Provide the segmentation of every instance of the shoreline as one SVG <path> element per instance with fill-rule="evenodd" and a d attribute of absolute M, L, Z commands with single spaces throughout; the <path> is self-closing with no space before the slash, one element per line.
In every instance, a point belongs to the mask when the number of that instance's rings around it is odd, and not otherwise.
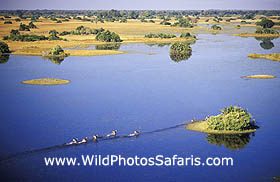
<path fill-rule="evenodd" d="M 186 124 L 185 129 L 193 131 L 196 131 L 209 134 L 241 134 L 252 133 L 256 131 L 256 129 L 253 129 L 241 131 L 237 131 L 229 130 L 231 131 L 223 130 L 211 130 L 207 129 L 207 122 L 204 120 L 200 121 L 198 121 L 191 123 Z"/>

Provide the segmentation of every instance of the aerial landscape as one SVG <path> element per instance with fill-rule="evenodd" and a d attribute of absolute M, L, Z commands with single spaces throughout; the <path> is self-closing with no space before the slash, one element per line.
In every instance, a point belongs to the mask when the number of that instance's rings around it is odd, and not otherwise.
<path fill-rule="evenodd" d="M 117 3 L 110 0 L 96 2 L 87 0 L 75 1 L 58 1 L 12 0 L 3 4 L 0 10 L 0 92 L 1 106 L 0 117 L 1 121 L 0 134 L 0 181 L 271 181 L 276 182 L 280 181 L 279 150 L 280 126 L 278 114 L 280 85 L 280 4 L 277 0 L 264 1 L 260 0 L 244 2 L 230 0 L 226 1 L 212 0 L 202 5 L 202 0 L 186 2 L 181 0 L 170 2 L 153 1 L 133 2 L 122 0 Z"/>

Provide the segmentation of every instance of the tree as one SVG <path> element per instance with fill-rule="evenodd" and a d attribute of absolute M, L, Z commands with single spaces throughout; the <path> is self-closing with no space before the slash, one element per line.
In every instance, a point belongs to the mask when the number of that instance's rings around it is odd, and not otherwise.
<path fill-rule="evenodd" d="M 28 26 L 29 26 L 29 28 L 33 29 L 37 28 L 35 24 L 31 21 Z"/>
<path fill-rule="evenodd" d="M 176 43 L 172 43 L 172 45 L 170 47 L 170 57 L 173 61 L 177 62 L 181 62 L 180 61 L 189 59 L 192 54 L 192 50 L 189 44 L 182 42 L 174 42 Z"/>
<path fill-rule="evenodd" d="M 50 30 L 49 33 L 51 36 L 57 36 L 58 32 L 55 30 Z"/>
<path fill-rule="evenodd" d="M 216 116 L 211 116 L 209 119 L 205 120 L 207 121 L 208 129 L 213 130 L 222 130 L 241 131 L 251 129 L 256 127 L 254 124 L 254 120 L 252 120 L 252 115 L 245 110 L 247 109 L 243 109 L 237 106 L 230 106 L 220 111 L 222 113 Z"/>
<path fill-rule="evenodd" d="M 264 28 L 272 28 L 275 24 L 273 21 L 265 18 L 264 17 L 261 21 L 256 23 L 256 25 L 261 26 Z"/>
<path fill-rule="evenodd" d="M 214 30 L 222 30 L 222 28 L 220 26 L 216 25 L 212 25 L 211 29 L 212 28 Z"/>
<path fill-rule="evenodd" d="M 0 42 L 0 56 L 4 54 L 6 54 L 10 53 L 10 51 L 8 45 L 4 42 Z"/>
<path fill-rule="evenodd" d="M 21 23 L 19 27 L 19 31 L 30 31 L 29 27 L 26 25 Z"/>
<path fill-rule="evenodd" d="M 96 36 L 96 40 L 106 42 L 120 42 L 123 40 L 121 40 L 119 35 L 113 32 L 111 32 L 108 30 L 104 32 L 99 32 Z"/>

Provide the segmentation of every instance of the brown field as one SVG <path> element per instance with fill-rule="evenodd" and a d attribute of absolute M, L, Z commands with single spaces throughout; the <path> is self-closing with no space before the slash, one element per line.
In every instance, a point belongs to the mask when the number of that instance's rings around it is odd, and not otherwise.
<path fill-rule="evenodd" d="M 40 22 L 33 23 L 39 28 L 35 29 L 31 29 L 31 31 L 22 31 L 21 34 L 30 34 L 43 35 L 48 36 L 48 32 L 54 29 L 60 32 L 65 31 L 69 31 L 73 30 L 82 25 L 93 29 L 102 28 L 115 32 L 120 35 L 120 36 L 123 41 L 122 43 L 137 43 L 141 42 L 154 43 L 164 43 L 178 41 L 187 41 L 183 38 L 161 39 L 160 38 L 154 39 L 144 38 L 144 35 L 148 33 L 158 33 L 162 32 L 171 33 L 179 33 L 192 31 L 199 28 L 195 28 L 191 29 L 167 26 L 159 24 L 160 20 L 156 20 L 156 23 L 143 23 L 138 20 L 128 20 L 128 23 L 110 22 L 100 23 L 84 22 L 77 20 L 72 20 L 68 22 L 56 23 L 50 20 L 40 19 Z M 49 40 L 30 42 L 25 42 L 5 41 L 9 46 L 13 54 L 30 55 L 39 55 L 43 51 L 45 51 L 55 46 L 55 45 L 59 45 L 64 48 L 85 48 L 91 45 L 105 44 L 104 42 L 96 41 L 95 39 L 95 35 L 67 35 L 61 37 L 65 38 L 69 41 L 47 41 Z M 31 21 L 29 20 L 24 20 L 21 22 L 17 22 L 13 21 L 16 17 L 11 18 L 13 24 L 4 24 L 4 20 L 0 22 L 0 34 L 1 38 L 8 35 L 12 29 L 18 29 L 20 24 L 20 23 L 27 24 Z M 89 55 L 96 55 L 94 54 L 103 55 L 113 54 L 121 52 L 106 50 L 102 51 L 83 51 L 83 53 L 72 52 L 72 54 L 78 55 L 82 54 L 89 53 Z"/>
<path fill-rule="evenodd" d="M 198 34 L 199 33 L 211 33 L 215 34 L 220 33 L 232 33 L 233 31 L 229 30 L 213 31 L 209 27 L 201 26 L 196 26 L 192 28 L 173 27 L 166 25 L 160 25 L 161 19 L 154 19 L 155 23 L 144 23 L 139 20 L 131 20 L 129 19 L 127 23 L 111 22 L 99 23 L 76 20 L 71 19 L 69 22 L 57 23 L 48 19 L 40 18 L 39 22 L 33 22 L 39 28 L 30 30 L 30 32 L 24 31 L 20 34 L 32 34 L 48 36 L 48 32 L 54 29 L 60 32 L 73 30 L 82 25 L 93 29 L 102 28 L 115 32 L 119 34 L 124 43 L 166 43 L 178 41 L 187 41 L 183 38 L 161 39 L 160 38 L 154 39 L 144 38 L 144 35 L 150 33 L 178 33 L 189 32 Z M 30 55 L 39 55 L 43 51 L 45 51 L 59 44 L 63 48 L 85 48 L 91 45 L 104 44 L 104 42 L 95 41 L 95 35 L 65 35 L 67 36 L 60 36 L 67 39 L 68 41 L 46 41 L 25 42 L 5 41 L 9 46 L 13 54 Z M 2 38 L 8 35 L 12 29 L 18 29 L 20 24 L 20 23 L 27 24 L 31 21 L 29 20 L 23 20 L 20 22 L 13 21 L 18 17 L 13 17 L 10 19 L 14 24 L 4 24 L 4 21 L 0 21 L 0 37 Z M 212 17 L 201 17 L 197 23 L 198 24 L 228 24 L 242 21 L 237 17 L 223 17 L 224 20 L 218 23 L 214 22 Z M 101 51 L 103 52 L 85 51 L 82 53 L 73 52 L 72 55 L 84 55 L 88 52 L 90 56 L 95 54 L 102 55 L 115 54 L 116 52 L 107 50 Z M 229 18 L 234 18 L 237 19 L 230 22 L 231 23 L 224 21 Z M 258 19 L 254 20 L 245 20 L 248 22 L 255 22 L 260 20 Z M 242 34 L 241 36 L 256 36 L 254 35 Z M 174 23 L 176 19 L 172 18 L 170 22 Z M 209 18 L 209 23 L 204 21 Z M 194 41 L 193 39 L 189 39 L 189 41 Z"/>

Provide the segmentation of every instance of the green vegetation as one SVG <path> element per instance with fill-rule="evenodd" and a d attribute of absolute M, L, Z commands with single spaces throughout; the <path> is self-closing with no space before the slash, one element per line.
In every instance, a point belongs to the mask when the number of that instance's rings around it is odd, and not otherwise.
<path fill-rule="evenodd" d="M 206 121 L 208 126 L 207 129 L 214 130 L 221 130 L 230 131 L 228 130 L 237 131 L 242 131 L 251 129 L 255 127 L 255 122 L 256 121 L 252 120 L 252 114 L 248 113 L 246 109 L 243 109 L 237 106 L 230 106 L 220 111 L 222 112 L 222 113 L 216 116 L 212 116 L 208 119 Z"/>
<path fill-rule="evenodd" d="M 126 17 L 122 17 L 120 20 L 120 23 L 126 23 L 127 22 L 127 18 Z"/>
<path fill-rule="evenodd" d="M 223 29 L 219 26 L 215 24 L 216 25 L 213 25 L 212 24 L 211 29 L 216 30 L 221 30 Z"/>
<path fill-rule="evenodd" d="M 183 33 L 179 36 L 182 38 L 195 38 L 196 40 L 196 36 L 191 34 L 192 33 L 187 32 L 185 33 Z"/>
<path fill-rule="evenodd" d="M 12 24 L 12 21 L 5 21 L 4 24 Z"/>
<path fill-rule="evenodd" d="M 106 42 L 120 42 L 123 40 L 121 40 L 119 35 L 113 32 L 111 32 L 108 30 L 104 32 L 99 32 L 96 36 L 96 40 Z"/>
<path fill-rule="evenodd" d="M 162 25 L 171 25 L 171 23 L 165 20 L 164 19 L 163 21 L 159 23 Z"/>
<path fill-rule="evenodd" d="M 145 37 L 146 38 L 158 38 L 167 39 L 176 37 L 176 35 L 169 34 L 163 33 L 153 34 L 155 33 L 148 33 L 150 34 L 146 34 Z"/>
<path fill-rule="evenodd" d="M 192 50 L 189 44 L 184 42 L 174 42 L 176 43 L 172 43 L 170 47 L 170 57 L 173 61 L 178 62 L 183 61 L 181 60 L 186 60 L 191 56 Z"/>
<path fill-rule="evenodd" d="M 21 23 L 19 27 L 19 31 L 30 31 L 30 30 L 29 26 L 26 25 Z"/>
<path fill-rule="evenodd" d="M 58 45 L 54 47 L 49 51 L 47 52 L 43 52 L 42 54 L 43 58 L 46 58 L 53 62 L 55 64 L 61 64 L 61 63 L 64 59 L 66 57 L 70 55 L 66 53 L 65 53 L 63 49 Z"/>
<path fill-rule="evenodd" d="M 261 41 L 260 46 L 261 47 L 264 49 L 268 50 L 269 49 L 273 48 L 274 46 L 274 44 L 271 40 L 275 39 L 275 37 L 255 37 L 255 39 Z"/>
<path fill-rule="evenodd" d="M 48 40 L 48 38 L 42 35 L 38 36 L 38 35 L 27 34 L 23 35 L 22 36 L 18 30 L 11 30 L 10 35 L 11 36 L 6 36 L 2 39 L 5 40 L 18 41 L 22 41 L 26 42 L 33 41 L 44 40 Z"/>
<path fill-rule="evenodd" d="M 255 33 L 260 34 L 279 34 L 279 32 L 271 28 L 258 28 Z"/>
<path fill-rule="evenodd" d="M 7 54 L 11 53 L 10 52 L 8 45 L 4 42 L 0 42 L 0 56 Z"/>
<path fill-rule="evenodd" d="M 8 62 L 9 58 L 9 53 L 11 53 L 11 51 L 9 49 L 8 45 L 4 42 L 0 42 L 0 64 L 2 64 Z"/>
<path fill-rule="evenodd" d="M 48 40 L 65 40 L 67 39 L 63 39 L 57 36 L 58 34 L 59 33 L 55 30 L 51 30 L 50 29 L 49 34 Z"/>
<path fill-rule="evenodd" d="M 273 16 L 280 16 L 280 10 L 217 10 L 213 9 L 207 10 L 182 10 L 178 11 L 174 10 L 170 11 L 160 10 L 116 10 L 112 9 L 110 10 L 0 10 L 0 14 L 4 15 L 7 17 L 14 16 L 18 16 L 22 19 L 26 19 L 29 18 L 33 20 L 38 20 L 40 16 L 47 18 L 52 18 L 68 19 L 71 17 L 81 21 L 86 21 L 92 17 L 96 17 L 99 19 L 120 19 L 121 17 L 125 17 L 128 19 L 135 19 L 145 17 L 143 18 L 151 19 L 156 17 L 161 18 L 166 17 L 166 19 L 173 17 L 179 19 L 185 16 L 192 16 L 207 17 L 216 16 L 217 20 L 222 17 L 227 17 L 239 15 L 241 19 L 253 19 L 256 15 Z M 84 16 L 82 18 L 77 16 Z"/>
<path fill-rule="evenodd" d="M 100 32 L 104 32 L 104 29 L 103 28 L 97 29 L 91 29 L 87 27 L 81 26 L 77 27 L 75 30 L 69 31 L 64 31 L 59 34 L 60 36 L 69 35 L 69 34 L 74 35 L 83 35 L 98 34 Z"/>
<path fill-rule="evenodd" d="M 193 25 L 191 24 L 189 19 L 178 19 L 180 20 L 176 22 L 171 26 L 185 27 L 189 28 L 193 28 Z"/>
<path fill-rule="evenodd" d="M 272 28 L 275 24 L 273 21 L 265 18 L 264 17 L 261 21 L 256 23 L 256 25 L 261 26 L 263 27 L 261 28 Z"/>
<path fill-rule="evenodd" d="M 43 56 L 46 57 L 57 57 L 64 58 L 68 56 L 69 56 L 69 55 L 65 53 L 63 49 L 58 45 L 54 47 L 50 50 L 51 51 L 45 52 L 44 51 Z"/>
<path fill-rule="evenodd" d="M 30 29 L 36 29 L 38 27 L 31 21 L 28 26 Z"/>
<path fill-rule="evenodd" d="M 97 45 L 95 46 L 96 50 L 118 50 L 120 47 L 120 43 L 115 43 L 111 44 L 107 44 Z"/>

